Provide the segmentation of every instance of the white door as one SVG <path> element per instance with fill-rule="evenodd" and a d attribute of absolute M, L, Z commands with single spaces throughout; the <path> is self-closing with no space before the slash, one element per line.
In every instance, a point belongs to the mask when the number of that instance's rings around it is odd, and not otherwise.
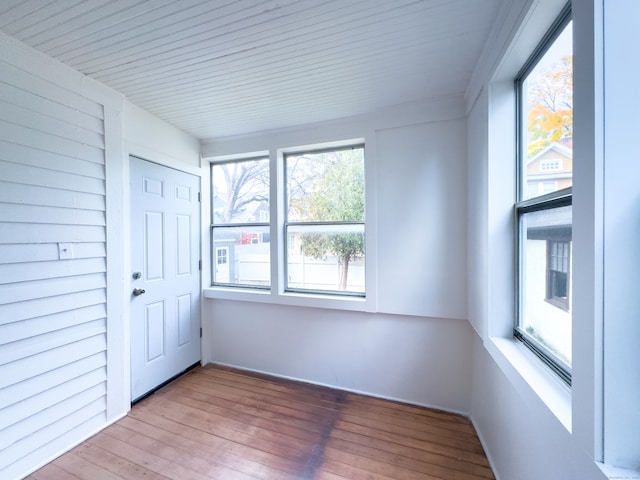
<path fill-rule="evenodd" d="M 131 216 L 131 330 L 131 397 L 134 401 L 200 360 L 200 310 L 199 237 L 199 178 L 192 175 L 130 156 Z"/>

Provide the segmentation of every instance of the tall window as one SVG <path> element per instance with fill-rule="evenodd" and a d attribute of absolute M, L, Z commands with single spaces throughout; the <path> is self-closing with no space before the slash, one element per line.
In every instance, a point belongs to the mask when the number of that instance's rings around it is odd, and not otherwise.
<path fill-rule="evenodd" d="M 573 80 L 572 25 L 568 6 L 545 37 L 516 78 L 518 122 L 518 198 L 515 207 L 518 225 L 518 312 L 514 335 L 529 347 L 570 385 L 571 379 L 571 335 L 572 325 L 571 302 L 572 187 L 573 145 Z"/>
<path fill-rule="evenodd" d="M 270 284 L 270 241 L 269 214 L 270 210 L 269 193 L 269 158 L 265 157 L 240 160 L 222 163 L 215 163 L 211 165 L 212 205 L 212 285 L 224 285 L 268 288 Z"/>
<path fill-rule="evenodd" d="M 364 182 L 364 146 L 355 146 L 336 149 L 290 154 L 285 154 L 285 168 L 287 195 L 285 227 L 286 249 L 286 291 L 329 292 L 336 294 L 365 296 L 365 211 Z"/>

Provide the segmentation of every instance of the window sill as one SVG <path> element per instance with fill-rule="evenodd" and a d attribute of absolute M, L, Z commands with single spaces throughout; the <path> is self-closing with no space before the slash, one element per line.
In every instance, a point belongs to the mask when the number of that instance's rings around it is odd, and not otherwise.
<path fill-rule="evenodd" d="M 571 389 L 555 375 L 531 352 L 520 342 L 512 338 L 490 337 L 487 342 L 487 348 L 491 355 L 510 381 L 525 398 L 533 392 L 564 427 L 571 434 Z"/>
<path fill-rule="evenodd" d="M 597 463 L 598 466 L 602 472 L 606 475 L 609 480 L 640 480 L 640 471 L 614 467 L 606 464 Z"/>
<path fill-rule="evenodd" d="M 280 305 L 319 308 L 353 311 L 372 312 L 370 298 L 331 295 L 292 293 L 278 293 L 266 290 L 239 289 L 224 287 L 209 287 L 203 289 L 203 294 L 204 298 L 213 299 L 264 303 Z"/>

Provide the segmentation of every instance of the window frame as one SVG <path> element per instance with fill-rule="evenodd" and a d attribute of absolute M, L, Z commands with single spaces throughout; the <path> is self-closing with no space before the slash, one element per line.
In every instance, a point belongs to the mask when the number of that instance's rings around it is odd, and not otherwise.
<path fill-rule="evenodd" d="M 515 299 L 515 321 L 513 327 L 513 337 L 527 347 L 570 387 L 572 382 L 572 368 L 522 328 L 524 288 L 523 275 L 523 254 L 526 238 L 521 228 L 521 217 L 527 213 L 548 210 L 566 206 L 572 206 L 572 187 L 567 188 L 523 200 L 528 187 L 526 173 L 527 124 L 524 120 L 526 96 L 523 91 L 526 79 L 572 20 L 571 6 L 569 2 L 563 9 L 517 74 L 514 81 L 516 126 L 515 143 L 516 178 L 515 191 L 516 201 L 513 208 L 514 226 L 516 284 Z M 545 270 L 545 297 L 548 297 L 549 254 L 547 251 Z M 545 298 L 545 300 L 567 311 L 569 310 L 569 300 L 567 299 L 564 307 L 556 304 L 556 299 Z M 567 288 L 569 291 L 571 278 L 570 268 L 567 270 Z M 569 244 L 569 256 L 572 248 Z M 571 322 L 573 327 L 573 316 Z"/>
<path fill-rule="evenodd" d="M 282 191 L 278 192 L 279 198 L 283 200 L 284 209 L 282 225 L 283 242 L 280 263 L 283 269 L 282 286 L 283 292 L 289 294 L 306 294 L 310 295 L 365 299 L 367 295 L 367 285 L 365 272 L 365 285 L 364 292 L 354 292 L 335 290 L 325 290 L 302 288 L 293 288 L 289 286 L 289 277 L 288 272 L 289 242 L 290 236 L 295 234 L 289 233 L 289 227 L 303 227 L 308 226 L 312 227 L 351 226 L 362 226 L 365 252 L 364 257 L 364 269 L 367 270 L 366 253 L 366 214 L 367 210 L 366 161 L 366 147 L 364 141 L 329 146 L 323 146 L 316 148 L 311 147 L 307 148 L 282 151 L 282 170 L 283 174 Z M 354 149 L 363 149 L 363 176 L 365 184 L 363 193 L 364 213 L 361 221 L 289 221 L 289 193 L 287 171 L 287 161 L 289 157 L 310 154 L 317 154 Z"/>
<path fill-rule="evenodd" d="M 323 292 L 318 294 L 290 292 L 284 291 L 284 263 L 282 254 L 286 239 L 283 235 L 284 199 L 280 193 L 284 187 L 283 156 L 288 153 L 325 149 L 337 149 L 354 145 L 364 145 L 367 153 L 364 159 L 366 219 L 364 228 L 370 232 L 376 229 L 376 211 L 375 194 L 377 185 L 376 169 L 371 167 L 376 163 L 375 131 L 366 129 L 359 135 L 351 135 L 345 136 L 341 130 L 328 135 L 314 135 L 309 138 L 304 135 L 286 135 L 276 141 L 269 138 L 261 138 L 249 143 L 252 148 L 247 149 L 247 142 L 242 140 L 219 144 L 203 154 L 202 159 L 210 165 L 245 159 L 268 157 L 270 170 L 270 202 L 271 284 L 270 288 L 253 288 L 235 284 L 227 285 L 211 285 L 213 260 L 212 244 L 213 240 L 211 227 L 203 238 L 208 258 L 203 263 L 203 280 L 208 286 L 202 289 L 204 298 L 211 299 L 261 303 L 262 304 L 311 307 L 322 309 L 359 312 L 375 312 L 377 308 L 376 300 L 377 296 L 377 266 L 375 261 L 368 261 L 365 269 L 366 296 L 346 296 Z M 375 255 L 377 242 L 375 235 L 367 235 L 365 239 L 365 249 L 371 255 Z M 208 179 L 206 196 L 212 199 L 211 177 Z M 211 223 L 211 212 L 207 211 L 203 220 Z M 211 201 L 204 203 L 211 210 Z"/>
<path fill-rule="evenodd" d="M 210 166 L 209 179 L 211 187 L 210 204 L 210 226 L 211 272 L 210 287 L 227 287 L 235 289 L 258 290 L 271 290 L 271 280 L 268 285 L 244 284 L 225 282 L 215 282 L 215 275 L 217 264 L 217 248 L 215 242 L 215 237 L 214 233 L 216 229 L 220 230 L 257 227 L 260 228 L 266 228 L 269 232 L 271 227 L 271 222 L 252 222 L 221 224 L 216 224 L 214 220 L 214 191 L 213 186 L 214 168 L 221 165 L 255 161 L 265 161 L 267 165 L 268 178 L 271 184 L 271 177 L 270 173 L 271 167 L 269 155 L 254 155 L 250 156 L 216 161 L 211 161 Z M 273 261 L 270 257 L 269 262 L 269 278 L 271 279 L 271 272 L 273 268 Z M 227 254 L 227 266 L 230 262 L 230 252 L 228 249 Z M 272 198 L 269 194 L 269 204 L 271 209 Z M 271 188 L 269 184 L 269 193 L 271 194 Z"/>

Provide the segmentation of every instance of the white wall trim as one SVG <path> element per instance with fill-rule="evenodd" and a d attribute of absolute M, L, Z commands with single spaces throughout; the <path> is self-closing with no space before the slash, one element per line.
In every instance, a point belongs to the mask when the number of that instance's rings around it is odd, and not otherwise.
<path fill-rule="evenodd" d="M 635 89 L 626 88 L 630 78 L 636 78 L 640 71 L 637 62 L 628 62 L 620 52 L 635 50 L 639 44 L 637 31 L 640 5 L 636 0 L 599 1 L 591 23 L 597 27 L 604 24 L 604 34 L 595 38 L 593 47 L 596 64 L 593 74 L 596 118 L 602 121 L 593 125 L 594 135 L 588 135 L 595 151 L 595 184 L 598 191 L 604 183 L 603 199 L 596 196 L 597 207 L 603 209 L 595 219 L 595 231 L 605 233 L 596 237 L 604 251 L 604 258 L 598 258 L 596 274 L 603 277 L 603 282 L 593 287 L 601 288 L 594 302 L 599 309 L 595 333 L 596 347 L 604 350 L 603 362 L 595 365 L 597 375 L 602 375 L 603 395 L 595 400 L 597 408 L 603 408 L 604 435 L 602 441 L 603 461 L 636 472 L 628 478 L 640 478 L 640 414 L 638 408 L 640 400 L 640 378 L 638 371 L 640 356 L 638 341 L 640 334 L 640 298 L 637 293 L 640 276 L 638 269 L 639 207 L 639 194 L 637 182 L 640 168 L 632 152 L 638 124 L 635 115 L 640 104 L 640 93 Z"/>
<path fill-rule="evenodd" d="M 460 119 L 466 116 L 463 96 L 454 96 L 437 99 L 431 99 L 396 106 L 374 113 L 285 129 L 259 132 L 245 135 L 207 139 L 202 141 L 202 155 L 204 159 L 236 154 L 243 152 L 261 151 L 295 145 L 306 145 L 333 142 L 343 139 L 362 137 L 364 133 L 393 128 L 426 123 Z M 340 137 L 336 138 L 336 132 L 340 132 Z M 371 138 L 370 134 L 365 137 Z"/>
<path fill-rule="evenodd" d="M 492 77 L 513 39 L 517 26 L 521 24 L 532 0 L 514 0 L 508 2 L 504 2 L 494 23 L 491 31 L 469 81 L 464 96 L 466 103 L 467 113 L 471 111 L 473 105 L 484 86 L 486 79 Z"/>
<path fill-rule="evenodd" d="M 469 419 L 471 422 L 476 433 L 483 448 L 485 455 L 496 480 L 503 480 L 500 474 L 500 472 L 497 468 L 492 456 L 492 451 L 489 447 L 491 446 L 487 441 L 480 426 L 477 422 L 472 415 L 469 415 Z"/>
<path fill-rule="evenodd" d="M 128 319 L 125 313 L 124 303 L 125 295 L 125 273 L 123 259 L 125 248 L 125 228 L 116 228 L 125 216 L 124 191 L 122 161 L 122 112 L 105 107 L 105 144 L 106 196 L 107 278 L 107 389 L 107 420 L 120 416 L 130 409 L 129 374 L 129 350 Z"/>

